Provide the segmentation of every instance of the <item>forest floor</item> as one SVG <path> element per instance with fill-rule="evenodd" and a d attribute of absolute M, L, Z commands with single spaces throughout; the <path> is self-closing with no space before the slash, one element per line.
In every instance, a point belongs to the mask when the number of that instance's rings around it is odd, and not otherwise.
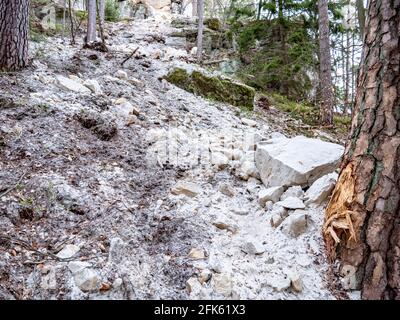
<path fill-rule="evenodd" d="M 104 53 L 82 48 L 82 40 L 72 46 L 57 36 L 31 45 L 32 66 L 21 72 L 0 75 L 1 98 L 0 121 L 0 299 L 298 299 L 333 299 L 346 297 L 329 276 L 322 238 L 323 206 L 307 208 L 312 221 L 307 231 L 296 238 L 289 237 L 279 229 L 271 226 L 268 210 L 259 205 L 257 197 L 262 182 L 253 177 L 243 177 L 242 162 L 216 159 L 199 164 L 197 151 L 223 150 L 228 140 L 239 150 L 241 159 L 254 157 L 254 151 L 249 151 L 247 137 L 254 134 L 267 138 L 283 134 L 294 135 L 292 127 L 302 123 L 279 111 L 256 110 L 253 114 L 242 114 L 239 109 L 226 104 L 209 101 L 173 86 L 161 78 L 175 65 L 190 65 L 194 58 L 185 51 L 168 45 L 164 38 L 173 31 L 167 18 L 157 17 L 138 22 L 123 22 L 106 25 L 109 52 Z M 163 153 L 162 148 L 167 144 L 170 152 L 179 152 L 176 157 Z M 89 84 L 94 93 L 81 84 L 88 80 L 97 80 Z M 133 58 L 120 65 L 137 47 Z M 177 183 L 186 183 L 186 188 L 174 189 Z M 320 137 L 332 138 L 318 129 Z M 251 254 L 249 247 L 256 248 L 257 254 Z M 243 120 L 250 117 L 255 122 Z"/>

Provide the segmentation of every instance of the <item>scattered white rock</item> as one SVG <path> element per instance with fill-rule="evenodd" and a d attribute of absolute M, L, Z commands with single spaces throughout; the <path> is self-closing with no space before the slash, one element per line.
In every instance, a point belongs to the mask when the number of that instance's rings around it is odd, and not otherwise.
<path fill-rule="evenodd" d="M 196 260 L 205 259 L 205 254 L 203 249 L 192 248 L 189 253 L 188 256 L 190 259 Z"/>
<path fill-rule="evenodd" d="M 249 241 L 245 241 L 242 246 L 241 249 L 245 252 L 252 255 L 259 255 L 265 252 L 265 247 L 259 242 L 255 240 L 251 240 Z"/>
<path fill-rule="evenodd" d="M 289 197 L 295 197 L 301 199 L 302 199 L 304 195 L 304 191 L 302 190 L 301 186 L 294 186 L 290 187 L 284 192 L 280 198 L 280 200 L 284 200 Z"/>
<path fill-rule="evenodd" d="M 251 127 L 256 127 L 257 123 L 256 121 L 250 119 L 244 118 L 241 119 L 241 120 L 243 124 L 244 124 Z"/>
<path fill-rule="evenodd" d="M 213 285 L 214 289 L 217 293 L 221 294 L 226 297 L 227 297 L 231 296 L 233 287 L 232 279 L 231 279 L 230 275 L 229 275 L 225 273 L 221 274 L 214 274 L 213 279 Z"/>
<path fill-rule="evenodd" d="M 204 269 L 204 271 L 203 269 L 199 275 L 198 279 L 201 284 L 203 284 L 207 282 L 207 281 L 211 279 L 212 275 L 212 272 L 208 269 Z"/>
<path fill-rule="evenodd" d="M 90 263 L 83 261 L 72 261 L 68 263 L 68 267 L 72 274 L 75 274 L 80 271 L 86 268 L 88 268 L 92 265 Z"/>
<path fill-rule="evenodd" d="M 115 73 L 115 77 L 123 80 L 127 80 L 128 79 L 128 75 L 125 71 L 121 70 L 119 70 Z"/>
<path fill-rule="evenodd" d="M 279 187 L 273 187 L 265 189 L 261 189 L 258 195 L 258 203 L 263 207 L 264 207 L 267 201 L 277 202 L 282 194 L 284 190 L 285 189 L 281 186 L 277 186 Z"/>
<path fill-rule="evenodd" d="M 58 75 L 56 76 L 57 84 L 58 86 L 63 89 L 79 93 L 89 93 L 92 91 L 85 86 L 79 82 L 76 81 L 65 77 L 60 75 Z"/>
<path fill-rule="evenodd" d="M 247 180 L 251 177 L 255 177 L 255 178 L 259 177 L 257 169 L 255 163 L 252 161 L 247 161 L 247 160 L 242 163 L 242 164 L 239 171 L 239 175 L 243 180 Z"/>
<path fill-rule="evenodd" d="M 82 291 L 87 292 L 91 292 L 96 291 L 100 288 L 101 284 L 101 282 L 100 278 L 98 274 L 95 270 L 89 268 L 85 268 L 75 273 L 74 278 L 75 283 Z"/>
<path fill-rule="evenodd" d="M 62 259 L 67 259 L 72 257 L 77 253 L 79 252 L 80 248 L 81 247 L 71 244 L 67 244 L 61 251 L 57 253 L 57 257 L 58 257 Z"/>
<path fill-rule="evenodd" d="M 200 186 L 195 183 L 191 182 L 180 181 L 171 189 L 171 193 L 175 195 L 183 194 L 190 197 L 194 197 L 200 193 L 201 193 L 201 189 Z"/>
<path fill-rule="evenodd" d="M 301 292 L 303 288 L 302 280 L 297 272 L 291 272 L 289 275 L 289 277 L 291 282 L 291 286 L 295 292 Z"/>
<path fill-rule="evenodd" d="M 116 263 L 120 263 L 123 259 L 125 255 L 124 251 L 125 245 L 124 241 L 120 238 L 119 237 L 115 237 L 110 240 L 109 259 L 110 262 Z"/>
<path fill-rule="evenodd" d="M 202 286 L 198 279 L 196 277 L 192 277 L 188 279 L 186 283 L 186 287 L 189 294 L 197 292 L 201 290 Z"/>
<path fill-rule="evenodd" d="M 41 280 L 41 288 L 45 290 L 53 290 L 57 289 L 57 286 L 56 267 L 50 267 L 48 272 L 44 275 L 42 275 Z"/>
<path fill-rule="evenodd" d="M 100 85 L 97 80 L 91 79 L 87 79 L 89 80 L 85 80 L 83 84 L 84 85 L 92 91 L 93 93 L 98 94 L 102 94 L 102 90 Z"/>
<path fill-rule="evenodd" d="M 307 191 L 305 195 L 305 204 L 308 205 L 312 204 L 319 205 L 324 202 L 334 189 L 338 176 L 335 172 L 324 176 L 315 181 Z"/>
<path fill-rule="evenodd" d="M 234 197 L 236 194 L 236 192 L 234 188 L 228 183 L 227 183 L 224 182 L 219 185 L 219 191 L 225 195 L 229 196 L 230 197 Z"/>
<path fill-rule="evenodd" d="M 272 275 L 267 278 L 266 285 L 270 286 L 271 287 L 275 290 L 279 292 L 283 291 L 287 289 L 291 286 L 291 282 L 288 276 L 286 275 Z"/>
<path fill-rule="evenodd" d="M 287 198 L 282 201 L 277 202 L 277 205 L 279 205 L 285 208 L 293 210 L 298 209 L 304 209 L 305 207 L 303 201 L 298 198 L 292 196 Z"/>
<path fill-rule="evenodd" d="M 235 233 L 239 230 L 238 226 L 233 222 L 228 219 L 228 218 L 221 214 L 212 222 L 213 225 L 219 229 L 224 230 L 231 231 L 229 232 Z"/>
<path fill-rule="evenodd" d="M 225 168 L 228 164 L 229 163 L 229 159 L 227 156 L 220 152 L 213 152 L 211 156 L 211 164 L 215 166 L 216 168 L 221 169 Z"/>
<path fill-rule="evenodd" d="M 316 139 L 307 138 L 302 136 L 298 136 L 292 139 L 284 138 L 273 139 L 263 143 L 259 143 L 256 152 L 256 164 L 262 180 L 266 187 L 285 185 L 283 186 L 304 185 L 309 185 L 322 176 L 335 170 L 339 163 L 344 150 L 342 146 L 335 144 L 326 142 Z"/>
<path fill-rule="evenodd" d="M 308 227 L 308 216 L 307 211 L 301 210 L 296 210 L 295 212 L 291 214 L 283 221 L 282 226 L 282 232 L 288 235 L 293 237 L 297 237 L 302 234 L 306 232 Z"/>

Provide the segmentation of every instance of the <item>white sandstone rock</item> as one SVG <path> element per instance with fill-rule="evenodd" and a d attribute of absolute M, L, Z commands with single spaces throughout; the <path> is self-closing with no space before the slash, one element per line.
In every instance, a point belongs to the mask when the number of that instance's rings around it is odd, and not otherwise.
<path fill-rule="evenodd" d="M 289 197 L 295 197 L 301 199 L 302 199 L 304 195 L 304 191 L 302 190 L 301 186 L 293 186 L 289 188 L 281 195 L 280 200 L 284 200 Z"/>
<path fill-rule="evenodd" d="M 297 209 L 304 209 L 305 207 L 303 201 L 298 198 L 294 197 L 289 197 L 281 201 L 277 202 L 277 205 L 279 205 L 285 208 L 294 210 Z"/>
<path fill-rule="evenodd" d="M 201 189 L 200 186 L 192 182 L 179 181 L 171 190 L 171 193 L 175 195 L 183 194 L 188 196 L 190 197 L 194 197 L 198 194 L 201 193 Z"/>
<path fill-rule="evenodd" d="M 268 201 L 277 202 L 282 194 L 284 190 L 285 189 L 281 186 L 277 187 L 273 187 L 265 189 L 260 190 L 258 196 L 258 203 L 263 207 L 264 207 L 266 202 Z"/>
<path fill-rule="evenodd" d="M 61 251 L 57 253 L 57 257 L 58 257 L 62 259 L 67 259 L 72 257 L 77 253 L 79 252 L 80 248 L 81 247 L 71 244 L 67 244 Z"/>
<path fill-rule="evenodd" d="M 97 80 L 91 79 L 87 79 L 89 80 L 84 80 L 86 81 L 82 84 L 84 85 L 88 88 L 94 93 L 97 94 L 101 94 L 102 92 L 101 86 L 100 85 Z"/>
<path fill-rule="evenodd" d="M 75 273 L 74 278 L 75 283 L 82 291 L 86 292 L 90 292 L 95 291 L 99 289 L 101 285 L 101 281 L 99 276 L 97 272 L 95 270 L 87 268 L 85 268 Z"/>
<path fill-rule="evenodd" d="M 123 80 L 127 80 L 128 78 L 128 76 L 126 72 L 122 70 L 119 70 L 115 73 L 115 77 Z"/>
<path fill-rule="evenodd" d="M 302 136 L 298 136 L 291 139 L 283 138 L 272 139 L 266 142 L 259 143 L 257 147 L 255 159 L 256 165 L 263 182 L 267 187 L 285 185 L 283 186 L 304 185 L 309 185 L 322 176 L 335 170 L 339 163 L 344 150 L 341 145 L 326 142 L 316 139 L 307 138 Z"/>
<path fill-rule="evenodd" d="M 334 189 L 338 176 L 338 174 L 334 172 L 324 176 L 315 181 L 307 191 L 305 194 L 305 204 L 307 205 L 314 204 L 318 205 L 324 202 Z"/>
<path fill-rule="evenodd" d="M 288 216 L 283 222 L 281 228 L 282 228 L 282 232 L 289 236 L 296 237 L 306 232 L 308 227 L 309 219 L 307 212 L 303 210 L 296 210 L 296 211 Z"/>
<path fill-rule="evenodd" d="M 57 85 L 61 88 L 65 90 L 67 90 L 79 93 L 89 93 L 91 92 L 90 89 L 85 86 L 79 82 L 65 77 L 60 75 L 57 75 L 56 77 L 57 81 Z"/>

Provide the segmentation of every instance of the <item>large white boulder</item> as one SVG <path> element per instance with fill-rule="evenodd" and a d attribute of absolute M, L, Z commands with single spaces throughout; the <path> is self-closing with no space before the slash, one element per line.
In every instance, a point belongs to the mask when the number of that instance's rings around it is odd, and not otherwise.
<path fill-rule="evenodd" d="M 342 155 L 344 151 L 344 147 L 340 145 L 323 141 L 316 139 L 307 138 L 303 136 L 298 136 L 294 138 L 280 138 L 274 139 L 258 144 L 255 156 L 255 162 L 262 181 L 267 187 L 278 186 L 309 185 L 322 176 L 335 170 L 339 164 Z"/>

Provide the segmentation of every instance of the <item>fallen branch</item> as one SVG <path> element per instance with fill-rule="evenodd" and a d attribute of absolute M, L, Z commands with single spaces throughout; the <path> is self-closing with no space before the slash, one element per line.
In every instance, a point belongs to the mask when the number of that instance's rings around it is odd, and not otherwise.
<path fill-rule="evenodd" d="M 4 192 L 1 195 L 0 193 L 0 198 L 1 198 L 6 195 L 10 192 L 12 191 L 17 187 L 24 177 L 26 173 L 23 173 L 15 185 L 8 189 Z"/>
<path fill-rule="evenodd" d="M 138 51 L 139 47 L 135 48 L 131 54 L 125 59 L 121 62 L 121 66 L 123 66 L 123 64 L 133 57 L 134 54 Z"/>

